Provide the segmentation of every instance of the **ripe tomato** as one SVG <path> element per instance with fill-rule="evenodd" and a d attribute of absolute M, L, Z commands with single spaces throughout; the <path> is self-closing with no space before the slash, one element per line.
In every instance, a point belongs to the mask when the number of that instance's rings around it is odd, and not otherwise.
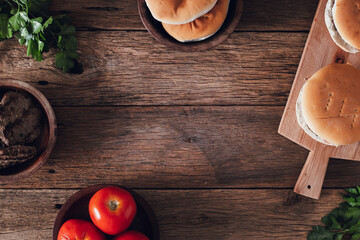
<path fill-rule="evenodd" d="M 127 231 L 123 233 L 122 233 L 114 238 L 113 240 L 148 240 L 150 239 L 143 234 L 139 232 L 135 231 Z"/>
<path fill-rule="evenodd" d="M 66 221 L 61 227 L 58 234 L 57 240 L 106 240 L 105 235 L 91 223 L 87 221 L 78 219 L 73 219 Z"/>
<path fill-rule="evenodd" d="M 107 187 L 100 190 L 94 194 L 89 203 L 89 210 L 90 216 L 94 224 L 101 230 L 105 233 L 110 235 L 114 235 L 118 234 L 122 232 L 128 228 L 132 222 L 136 214 L 137 209 L 136 204 L 131 194 L 127 191 L 123 189 L 110 186 L 112 187 Z"/>

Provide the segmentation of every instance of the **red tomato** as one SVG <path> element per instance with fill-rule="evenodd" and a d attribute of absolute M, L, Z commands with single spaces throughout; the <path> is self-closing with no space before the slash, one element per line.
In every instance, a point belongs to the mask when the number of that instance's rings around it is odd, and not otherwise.
<path fill-rule="evenodd" d="M 90 216 L 94 224 L 101 230 L 105 233 L 110 235 L 114 235 L 118 234 L 122 232 L 128 228 L 132 222 L 136 214 L 137 209 L 136 204 L 131 194 L 127 191 L 123 189 L 110 186 L 112 187 L 107 187 L 100 190 L 94 194 L 89 203 L 89 210 Z"/>
<path fill-rule="evenodd" d="M 114 238 L 113 240 L 148 240 L 150 239 L 143 234 L 139 232 L 135 231 L 127 231 L 123 233 L 122 233 Z"/>
<path fill-rule="evenodd" d="M 58 234 L 57 240 L 106 240 L 105 235 L 91 223 L 87 221 L 83 220 L 76 219 L 72 219 L 67 221 L 61 226 L 61 227 Z"/>

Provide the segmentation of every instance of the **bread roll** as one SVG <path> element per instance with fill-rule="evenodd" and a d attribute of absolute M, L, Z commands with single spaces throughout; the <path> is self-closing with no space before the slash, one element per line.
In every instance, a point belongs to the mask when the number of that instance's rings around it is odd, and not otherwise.
<path fill-rule="evenodd" d="M 299 124 L 312 138 L 325 144 L 334 145 L 343 145 L 355 143 L 360 140 L 360 71 L 349 64 L 331 64 L 326 66 L 317 72 L 308 80 L 302 89 L 297 102 L 297 116 Z"/>
<path fill-rule="evenodd" d="M 210 37 L 216 33 L 220 29 L 226 18 L 228 12 L 229 4 L 230 0 L 218 0 L 214 8 L 204 15 L 200 17 L 189 23 L 178 25 L 169 24 L 163 23 L 162 24 L 164 28 L 168 33 L 170 35 L 180 42 L 200 41 Z"/>
<path fill-rule="evenodd" d="M 184 24 L 192 21 L 196 19 L 210 11 L 216 4 L 217 0 L 146 0 L 146 3 L 153 17 L 157 20 L 164 23 L 171 24 Z"/>
<path fill-rule="evenodd" d="M 326 6 L 325 15 L 325 22 L 331 36 L 335 43 L 341 48 L 345 51 L 352 53 L 358 52 L 360 48 L 360 0 L 329 0 Z"/>

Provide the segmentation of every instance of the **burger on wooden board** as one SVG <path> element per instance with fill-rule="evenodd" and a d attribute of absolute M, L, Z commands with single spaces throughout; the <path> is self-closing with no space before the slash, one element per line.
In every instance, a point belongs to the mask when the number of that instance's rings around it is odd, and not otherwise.
<path fill-rule="evenodd" d="M 146 0 L 146 3 L 153 17 L 157 20 L 161 22 L 166 32 L 175 39 L 180 42 L 195 42 L 204 40 L 212 36 L 220 29 L 226 18 L 228 11 L 230 0 L 195 0 L 191 1 L 185 0 Z"/>
<path fill-rule="evenodd" d="M 314 74 L 304 85 L 300 92 L 296 105 L 296 112 L 298 123 L 310 137 L 324 144 L 334 146 L 351 144 L 360 140 L 360 71 L 349 64 L 331 64 L 324 67 Z"/>
<path fill-rule="evenodd" d="M 346 52 L 355 53 L 360 52 L 360 0 L 329 0 L 327 3 L 325 13 L 325 22 L 331 36 L 335 43 Z"/>

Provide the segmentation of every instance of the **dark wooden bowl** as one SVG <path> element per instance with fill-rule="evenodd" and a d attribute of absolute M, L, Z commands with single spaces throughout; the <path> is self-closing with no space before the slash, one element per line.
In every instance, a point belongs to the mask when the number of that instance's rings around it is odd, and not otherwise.
<path fill-rule="evenodd" d="M 12 90 L 22 91 L 31 94 L 38 103 L 42 110 L 44 114 L 41 133 L 38 139 L 33 143 L 38 152 L 36 157 L 21 164 L 15 166 L 0 170 L 0 183 L 15 181 L 24 177 L 30 175 L 40 168 L 46 161 L 49 157 L 52 151 L 56 141 L 56 135 L 57 127 L 55 115 L 53 110 L 50 104 L 43 94 L 33 87 L 28 84 L 24 82 L 13 80 L 0 80 L 0 97 L 7 91 Z"/>
<path fill-rule="evenodd" d="M 141 232 L 147 236 L 151 240 L 160 240 L 160 232 L 157 220 L 155 215 L 152 209 L 148 203 L 139 195 L 135 192 L 122 186 L 117 185 L 105 184 L 101 185 L 97 185 L 91 186 L 77 192 L 69 198 L 66 202 L 61 208 L 56 218 L 53 228 L 53 240 L 57 240 L 58 233 L 63 223 L 70 219 L 81 219 L 91 221 L 88 209 L 89 202 L 91 198 L 97 191 L 101 189 L 109 186 L 113 186 L 121 188 L 126 190 L 131 193 L 137 205 L 137 212 L 135 217 L 129 229 Z M 113 237 L 108 235 L 106 238 L 110 240 Z"/>
<path fill-rule="evenodd" d="M 169 35 L 163 28 L 161 23 L 152 17 L 152 15 L 147 6 L 145 0 L 138 0 L 138 9 L 140 17 L 144 25 L 153 37 L 161 43 L 173 49 L 186 52 L 201 51 L 207 50 L 214 47 L 222 42 L 228 38 L 232 33 L 235 29 L 239 23 L 242 14 L 243 8 L 243 0 L 230 0 L 230 4 L 228 14 L 226 19 L 222 26 L 213 36 L 202 41 L 197 42 L 193 42 L 183 43 L 179 42 Z"/>

